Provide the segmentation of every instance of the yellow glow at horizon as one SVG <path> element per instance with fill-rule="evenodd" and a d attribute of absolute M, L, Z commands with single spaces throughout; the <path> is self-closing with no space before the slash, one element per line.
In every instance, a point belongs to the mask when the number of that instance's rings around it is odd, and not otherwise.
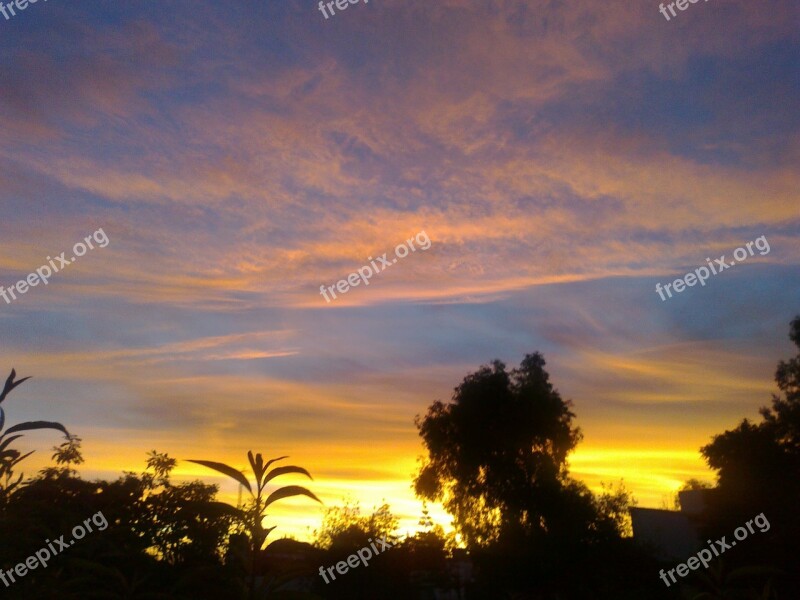
<path fill-rule="evenodd" d="M 325 475 L 329 471 L 343 468 L 341 463 L 308 462 L 308 458 L 316 453 L 307 447 L 304 452 L 295 454 L 289 462 L 308 468 L 314 477 L 313 482 L 302 476 L 286 476 L 274 481 L 268 488 L 268 492 L 282 485 L 303 485 L 323 500 L 324 508 L 305 496 L 279 501 L 270 508 L 265 526 L 277 525 L 273 539 L 288 536 L 311 542 L 314 530 L 320 527 L 325 508 L 344 504 L 346 499 L 357 501 L 366 515 L 386 501 L 400 523 L 399 534 L 413 534 L 420 529 L 418 523 L 422 510 L 422 502 L 414 496 L 411 486 L 413 473 L 417 467 L 416 456 L 399 449 L 402 454 L 392 457 L 390 453 L 375 449 L 375 460 L 385 467 L 390 475 L 382 478 L 358 478 L 348 479 Z M 615 447 L 581 447 L 568 458 L 571 476 L 585 483 L 596 493 L 602 491 L 601 482 L 618 484 L 621 479 L 638 502 L 637 506 L 659 508 L 670 503 L 676 491 L 687 479 L 692 478 L 713 482 L 713 474 L 706 468 L 700 455 L 695 451 L 680 449 Z M 85 479 L 101 478 L 115 481 L 125 470 L 139 473 L 144 470 L 145 452 L 152 448 L 166 448 L 164 444 L 152 439 L 138 443 L 144 450 L 133 453 L 106 446 L 101 453 L 93 443 L 93 450 L 80 470 Z M 172 475 L 175 483 L 197 479 L 220 486 L 219 500 L 236 505 L 239 489 L 236 483 L 212 470 L 182 460 L 188 451 L 179 449 L 169 454 L 181 459 Z M 208 451 L 196 456 L 196 449 L 191 456 L 226 463 L 246 471 L 246 456 L 208 456 Z M 448 531 L 452 530 L 451 519 L 439 504 L 429 503 L 429 510 L 433 519 Z M 46 453 L 40 452 L 36 463 L 31 459 L 25 471 L 31 474 L 49 462 Z"/>

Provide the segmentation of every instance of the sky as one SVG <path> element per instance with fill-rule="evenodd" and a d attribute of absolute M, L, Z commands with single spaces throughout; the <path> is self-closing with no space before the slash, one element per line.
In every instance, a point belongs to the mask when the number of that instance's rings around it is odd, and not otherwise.
<path fill-rule="evenodd" d="M 123 470 L 140 471 L 153 448 L 179 459 L 175 477 L 222 484 L 223 498 L 235 500 L 236 487 L 186 459 L 220 460 L 244 469 L 248 449 L 307 468 L 315 478 L 306 484 L 330 507 L 355 499 L 367 510 L 387 500 L 406 531 L 413 531 L 423 508 L 410 487 L 423 449 L 413 421 L 435 400 L 449 401 L 460 380 L 496 358 L 515 368 L 527 353 L 542 351 L 554 386 L 572 403 L 584 438 L 570 458 L 571 473 L 598 491 L 602 482 L 625 482 L 642 507 L 661 507 L 687 478 L 714 480 L 698 451 L 703 444 L 770 402 L 776 363 L 793 355 L 787 325 L 800 311 L 800 7 L 792 0 L 696 2 L 667 21 L 655 2 L 564 0 L 370 0 L 325 17 L 312 0 L 51 1 L 0 18 L 0 285 L 9 288 L 64 252 L 69 265 L 0 307 L 0 374 L 33 375 L 3 403 L 10 423 L 34 418 L 60 421 L 83 439 L 82 477 L 116 478 Z M 306 498 L 279 503 L 269 517 L 280 533 L 305 539 L 320 523 L 323 509 Z M 756 250 L 735 265 L 662 300 L 655 289 L 761 238 Z M 25 464 L 28 474 L 47 464 L 55 431 L 28 434 L 22 448 L 38 450 Z M 343 293 L 334 286 L 385 253 L 391 266 Z M 98 243 L 71 261 L 86 236 Z M 395 249 L 410 239 L 416 248 L 400 258 Z M 432 514 L 446 526 L 449 517 L 434 505 Z"/>

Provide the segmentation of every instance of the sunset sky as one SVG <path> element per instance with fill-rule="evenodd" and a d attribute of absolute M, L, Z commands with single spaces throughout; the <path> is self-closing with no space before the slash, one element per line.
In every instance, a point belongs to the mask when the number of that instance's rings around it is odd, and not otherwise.
<path fill-rule="evenodd" d="M 643 507 L 660 507 L 688 477 L 713 480 L 697 449 L 771 400 L 776 361 L 793 356 L 787 325 L 800 311 L 800 8 L 795 0 L 697 2 L 667 22 L 651 1 L 375 0 L 354 4 L 326 20 L 313 0 L 161 1 L 50 0 L 0 19 L 0 284 L 6 289 L 101 227 L 110 240 L 9 304 L 0 299 L 0 375 L 34 376 L 3 403 L 10 424 L 29 419 L 58 420 L 83 439 L 83 477 L 116 478 L 124 470 L 141 471 L 152 448 L 181 459 L 175 475 L 221 484 L 225 499 L 235 499 L 236 487 L 184 459 L 218 460 L 244 468 L 248 449 L 306 467 L 316 478 L 307 484 L 330 507 L 351 496 L 367 510 L 386 499 L 408 532 L 414 529 L 422 507 L 410 488 L 422 447 L 412 420 L 435 400 L 448 400 L 463 377 L 496 358 L 515 368 L 527 352 L 542 351 L 554 385 L 573 406 L 585 438 L 570 459 L 572 473 L 593 487 L 623 479 Z M 654 289 L 764 235 L 771 248 L 663 302 Z M 432 242 L 328 304 L 319 292 L 422 230 Z M 268 523 L 303 539 L 320 524 L 323 509 L 305 498 L 276 505 Z M 28 475 L 48 463 L 56 432 L 26 435 Z"/>

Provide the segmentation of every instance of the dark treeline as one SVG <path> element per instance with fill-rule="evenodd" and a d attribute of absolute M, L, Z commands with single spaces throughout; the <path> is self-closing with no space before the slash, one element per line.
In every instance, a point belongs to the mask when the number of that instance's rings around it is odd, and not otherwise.
<path fill-rule="evenodd" d="M 275 477 L 293 475 L 311 478 L 306 468 L 248 453 L 252 472 L 245 475 L 225 464 L 203 459 L 195 462 L 235 479 L 247 494 L 239 507 L 217 502 L 217 487 L 198 481 L 177 484 L 170 479 L 177 460 L 152 450 L 141 473 L 124 472 L 116 481 L 85 481 L 75 469 L 82 463 L 81 439 L 56 422 L 6 423 L 9 394 L 23 382 L 12 369 L 0 399 L 0 461 L 0 598 L 19 599 L 348 599 L 471 600 L 662 599 L 788 599 L 800 597 L 799 505 L 800 499 L 800 355 L 779 363 L 775 378 L 779 390 L 756 423 L 745 418 L 736 428 L 719 434 L 700 450 L 717 477 L 716 485 L 704 493 L 707 500 L 699 531 L 700 543 L 722 537 L 762 512 L 771 526 L 667 588 L 658 573 L 677 564 L 631 534 L 630 509 L 634 501 L 622 483 L 596 495 L 569 474 L 566 459 L 582 438 L 570 402 L 563 400 L 550 381 L 541 355 L 535 352 L 510 371 L 498 360 L 465 377 L 448 403 L 434 402 L 416 422 L 426 453 L 412 486 L 423 501 L 441 502 L 452 517 L 456 533 L 447 535 L 423 510 L 419 534 L 397 537 L 397 521 L 386 504 L 366 514 L 353 504 L 328 509 L 312 544 L 278 538 L 280 522 L 269 522 L 268 506 L 295 495 L 318 503 L 312 484 L 276 486 Z M 53 449 L 53 465 L 28 478 L 20 470 L 26 457 L 14 448 L 21 434 L 34 429 L 57 431 L 66 439 Z M 800 316 L 791 323 L 790 337 L 800 352 Z M 385 549 L 363 560 L 355 558 L 380 541 Z"/>

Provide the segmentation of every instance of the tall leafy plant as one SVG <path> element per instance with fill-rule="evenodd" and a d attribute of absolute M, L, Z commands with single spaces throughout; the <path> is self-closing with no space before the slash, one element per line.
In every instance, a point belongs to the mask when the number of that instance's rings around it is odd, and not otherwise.
<path fill-rule="evenodd" d="M 23 476 L 21 473 L 14 481 L 14 468 L 34 451 L 23 454 L 9 446 L 23 436 L 19 432 L 43 429 L 53 429 L 63 432 L 68 441 L 73 438 L 61 423 L 46 421 L 29 421 L 12 426 L 5 430 L 5 410 L 0 406 L 0 506 L 2 506 L 13 491 L 21 484 Z M 4 385 L 3 389 L 0 393 L 0 405 L 4 401 L 10 392 L 31 377 L 26 377 L 15 381 L 16 373 L 13 368 Z"/>
<path fill-rule="evenodd" d="M 212 469 L 233 479 L 249 493 L 250 499 L 241 509 L 226 505 L 244 524 L 248 532 L 251 552 L 250 583 L 251 597 L 254 593 L 255 583 L 256 560 L 269 534 L 276 526 L 265 529 L 263 525 L 267 508 L 277 501 L 294 496 L 306 496 L 322 504 L 318 497 L 305 487 L 294 485 L 280 487 L 267 495 L 264 488 L 276 477 L 289 474 L 302 474 L 313 480 L 311 474 L 302 467 L 291 465 L 277 467 L 270 469 L 271 465 L 289 457 L 283 456 L 269 460 L 265 463 L 260 453 L 254 456 L 252 451 L 248 451 L 248 457 L 255 481 L 255 487 L 242 472 L 224 463 L 202 460 L 189 460 L 189 461 Z"/>

